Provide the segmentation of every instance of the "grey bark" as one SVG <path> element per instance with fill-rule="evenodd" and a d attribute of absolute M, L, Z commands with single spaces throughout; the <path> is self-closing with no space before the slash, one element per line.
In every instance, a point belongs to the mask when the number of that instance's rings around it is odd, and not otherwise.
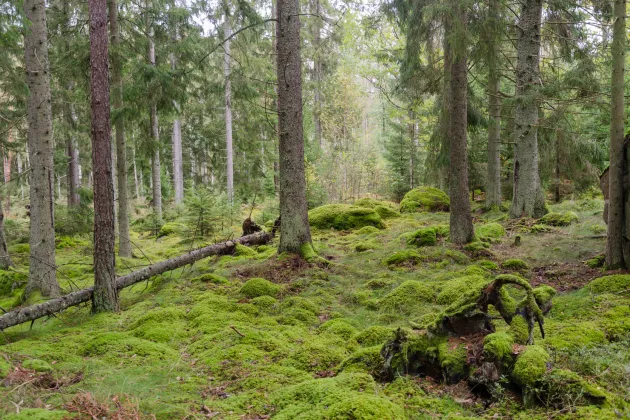
<path fill-rule="evenodd" d="M 56 278 L 53 186 L 54 182 L 52 118 L 46 13 L 45 0 L 24 0 L 25 17 L 31 24 L 25 28 L 25 36 L 24 40 L 26 76 L 29 93 L 27 108 L 28 122 L 28 142 L 30 170 L 30 260 L 27 292 L 38 290 L 47 297 L 60 295 L 60 288 Z"/>
<path fill-rule="evenodd" d="M 278 113 L 279 139 L 279 175 L 281 232 L 279 252 L 289 252 L 303 254 L 305 245 L 311 246 L 311 238 L 306 197 L 302 103 L 302 76 L 301 69 L 299 0 L 277 0 L 277 26 L 276 30 L 277 44 Z"/>
<path fill-rule="evenodd" d="M 515 111 L 515 143 L 513 198 L 510 213 L 511 218 L 526 217 L 540 217 L 546 213 L 544 193 L 542 189 L 539 173 L 539 156 L 537 135 L 539 118 L 537 87 L 540 83 L 540 33 L 542 10 L 542 0 L 524 0 L 522 4 L 521 13 L 517 27 L 520 32 L 517 47 L 516 94 L 518 99 Z"/>
<path fill-rule="evenodd" d="M 180 256 L 154 264 L 116 279 L 115 287 L 118 291 L 165 272 L 176 269 L 213 255 L 226 255 L 233 254 L 237 244 L 249 246 L 267 244 L 273 236 L 264 232 L 259 232 L 251 235 L 201 248 Z M 39 304 L 13 310 L 0 316 L 0 331 L 16 325 L 54 314 L 68 308 L 92 300 L 94 292 L 94 287 L 89 287 Z"/>
<path fill-rule="evenodd" d="M 450 104 L 449 134 L 450 178 L 450 186 L 449 190 L 450 202 L 450 240 L 454 243 L 459 244 L 471 242 L 474 238 L 474 232 L 468 190 L 467 124 L 467 53 L 465 44 L 461 42 L 455 42 L 459 48 L 454 48 L 452 43 L 447 44 L 448 52 L 444 52 L 451 57 Z M 453 20 L 447 22 L 446 30 L 455 38 L 462 38 L 467 24 L 467 13 L 460 4 L 455 4 L 453 8 Z"/>
<path fill-rule="evenodd" d="M 226 135 L 227 188 L 227 195 L 229 203 L 233 203 L 234 190 L 233 179 L 234 174 L 233 161 L 232 123 L 231 85 L 230 75 L 231 73 L 231 47 L 229 38 L 231 35 L 231 28 L 228 15 L 226 12 L 224 24 L 224 36 L 227 40 L 224 45 L 225 54 L 224 57 L 225 95 L 225 113 Z"/>
<path fill-rule="evenodd" d="M 132 153 L 134 177 L 135 194 L 135 198 L 139 200 L 141 196 L 140 193 L 140 186 L 138 176 L 138 174 L 136 161 L 135 144 Z"/>
<path fill-rule="evenodd" d="M 162 219 L 162 203 L 161 180 L 160 148 L 159 139 L 158 119 L 157 110 L 157 102 L 153 93 L 150 93 L 150 123 L 151 137 L 154 149 L 151 161 L 152 187 L 153 197 L 152 201 L 156 218 L 160 223 Z M 156 66 L 156 62 L 154 36 L 154 25 L 148 13 L 145 17 L 148 37 L 148 49 L 147 54 L 149 62 L 152 66 Z M 147 9 L 152 9 L 152 1 L 147 1 Z"/>
<path fill-rule="evenodd" d="M 489 107 L 488 148 L 487 178 L 486 193 L 486 201 L 485 205 L 488 209 L 501 207 L 500 155 L 501 113 L 500 80 L 500 75 L 498 57 L 498 47 L 497 37 L 500 32 L 499 9 L 499 4 L 498 0 L 489 0 L 489 10 L 490 28 L 492 33 L 488 34 L 488 92 Z"/>
<path fill-rule="evenodd" d="M 183 167 L 182 147 L 181 126 L 181 121 L 178 114 L 173 122 L 172 139 L 173 171 L 174 195 L 175 204 L 180 204 L 183 202 L 184 194 Z M 173 71 L 176 69 L 177 60 L 174 54 L 171 54 L 171 67 Z M 179 114 L 179 103 L 174 102 L 175 108 Z M 174 36 L 174 41 L 177 41 L 177 32 Z"/>
<path fill-rule="evenodd" d="M 90 21 L 90 62 L 91 76 L 90 87 L 91 99 L 92 163 L 94 178 L 94 287 L 92 299 L 92 312 L 112 311 L 117 312 L 119 308 L 118 294 L 116 289 L 115 260 L 114 184 L 113 179 L 111 130 L 108 55 L 107 7 L 106 0 L 88 0 L 88 6 Z"/>
<path fill-rule="evenodd" d="M 625 14 L 626 10 L 626 0 L 615 0 L 614 5 L 612 52 L 613 65 L 611 83 L 611 114 L 610 147 L 609 186 L 608 222 L 608 231 L 606 253 L 606 265 L 610 268 L 624 268 L 628 262 L 624 260 L 624 231 L 627 231 L 626 222 L 624 215 L 624 190 L 623 186 L 624 170 L 624 75 L 625 53 L 627 46 Z"/>
<path fill-rule="evenodd" d="M 116 166 L 118 190 L 118 215 L 119 256 L 129 258 L 132 256 L 131 247 L 131 243 L 129 235 L 129 195 L 127 169 L 127 158 L 124 119 L 123 115 L 118 115 L 115 122 L 116 144 Z M 113 88 L 113 108 L 119 111 L 123 109 L 123 89 L 121 53 L 117 50 L 120 46 L 120 31 L 118 23 L 118 8 L 116 0 L 109 0 L 109 11 L 110 35 L 112 48 L 111 59 L 111 76 Z"/>

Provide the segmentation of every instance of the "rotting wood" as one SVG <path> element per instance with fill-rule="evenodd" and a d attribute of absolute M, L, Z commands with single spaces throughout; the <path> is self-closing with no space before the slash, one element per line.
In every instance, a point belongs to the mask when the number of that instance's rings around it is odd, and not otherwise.
<path fill-rule="evenodd" d="M 260 245 L 268 243 L 272 238 L 271 233 L 259 232 L 254 234 L 200 248 L 174 258 L 153 264 L 142 269 L 120 277 L 116 278 L 116 287 L 118 291 L 152 277 L 187 265 L 204 258 L 215 255 L 225 255 L 233 253 L 237 244 L 246 245 Z M 94 287 L 84 289 L 61 296 L 36 305 L 15 309 L 0 316 L 0 331 L 13 326 L 57 313 L 65 309 L 91 300 Z"/>

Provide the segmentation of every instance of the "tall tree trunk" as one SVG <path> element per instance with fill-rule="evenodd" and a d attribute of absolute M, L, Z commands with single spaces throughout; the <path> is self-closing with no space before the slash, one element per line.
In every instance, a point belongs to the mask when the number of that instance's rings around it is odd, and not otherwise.
<path fill-rule="evenodd" d="M 501 173 L 500 160 L 501 113 L 500 80 L 500 75 L 498 57 L 498 48 L 497 35 L 500 31 L 499 10 L 499 4 L 498 0 L 489 0 L 489 10 L 490 28 L 496 30 L 488 35 L 488 90 L 489 110 L 490 118 L 488 130 L 488 155 L 487 172 L 486 201 L 485 205 L 487 209 L 498 208 L 501 206 L 501 190 L 500 177 Z"/>
<path fill-rule="evenodd" d="M 612 52 L 613 65 L 611 83 L 611 114 L 610 147 L 609 186 L 608 222 L 608 231 L 606 255 L 606 264 L 608 268 L 624 268 L 629 264 L 624 258 L 624 233 L 627 229 L 624 211 L 624 162 L 626 158 L 624 148 L 624 75 L 625 53 L 627 47 L 626 28 L 626 0 L 615 0 L 614 5 Z"/>
<path fill-rule="evenodd" d="M 132 154 L 133 164 L 134 179 L 135 193 L 135 198 L 139 200 L 141 196 L 140 191 L 140 186 L 138 176 L 137 166 L 136 159 L 135 145 L 134 145 Z M 133 136 L 132 139 L 133 141 Z"/>
<path fill-rule="evenodd" d="M 417 147 L 417 137 L 416 128 L 415 113 L 411 110 L 409 110 L 409 117 L 408 128 L 410 139 L 409 167 L 409 183 L 410 189 L 414 189 L 415 179 L 416 153 Z"/>
<path fill-rule="evenodd" d="M 116 142 L 116 166 L 118 190 L 118 214 L 119 256 L 129 258 L 132 256 L 130 239 L 129 234 L 129 198 L 127 168 L 126 141 L 125 137 L 124 118 L 122 114 L 118 114 L 115 122 Z M 120 111 L 123 107 L 123 95 L 122 64 L 120 50 L 120 32 L 118 22 L 118 8 L 116 0 L 109 0 L 109 11 L 110 33 L 112 49 L 111 59 L 113 94 L 113 105 L 115 110 Z"/>
<path fill-rule="evenodd" d="M 150 123 L 151 137 L 154 149 L 151 163 L 153 202 L 153 207 L 157 221 L 161 224 L 162 216 L 162 203 L 161 180 L 160 148 L 159 139 L 158 117 L 157 112 L 157 102 L 154 94 L 150 94 Z M 156 63 L 154 36 L 154 28 L 152 19 L 148 13 L 146 15 L 146 22 L 148 37 L 148 49 L 147 53 L 150 64 L 155 67 Z M 147 0 L 147 9 L 151 10 L 152 6 L 152 2 Z"/>
<path fill-rule="evenodd" d="M 90 23 L 90 55 L 91 81 L 90 85 L 92 118 L 92 163 L 94 174 L 94 289 L 92 301 L 92 312 L 119 311 L 119 305 L 115 272 L 115 240 L 114 197 L 111 138 L 108 60 L 107 5 L 105 0 L 88 0 Z"/>
<path fill-rule="evenodd" d="M 233 202 L 234 191 L 233 178 L 234 174 L 233 161 L 232 124 L 231 84 L 230 76 L 231 70 L 231 47 L 229 38 L 231 35 L 231 28 L 228 13 L 225 14 L 224 29 L 224 35 L 227 40 L 224 45 L 225 54 L 224 57 L 225 94 L 225 113 L 226 135 L 227 186 L 227 194 L 229 203 Z"/>
<path fill-rule="evenodd" d="M 467 126 L 467 57 L 466 44 L 462 42 L 455 42 L 447 46 L 451 61 L 450 102 L 450 119 L 449 124 L 450 186 L 449 190 L 450 200 L 450 240 L 454 243 L 460 244 L 470 242 L 474 239 L 474 234 L 468 190 Z M 467 12 L 457 3 L 453 9 L 453 21 L 446 26 L 447 34 L 454 34 L 455 38 L 465 38 L 461 32 L 466 31 L 467 19 Z M 453 44 L 459 47 L 454 49 Z"/>
<path fill-rule="evenodd" d="M 276 136 L 274 143 L 274 147 L 273 172 L 274 192 L 276 196 L 279 196 L 280 189 L 279 174 L 279 146 L 277 143 L 279 136 Z M 277 0 L 271 0 L 271 9 L 273 34 L 272 37 L 272 54 L 277 54 L 277 36 L 276 38 L 277 28 Z M 277 59 L 273 61 L 273 65 L 274 73 L 277 73 Z M 274 87 L 275 98 L 277 98 L 278 92 L 277 83 Z M 278 128 L 278 124 L 276 123 L 274 128 L 276 133 L 279 133 Z M 277 112 L 277 99 L 274 104 Z"/>
<path fill-rule="evenodd" d="M 321 15 L 321 7 L 320 0 L 313 0 L 312 6 L 314 16 L 315 15 L 313 24 L 314 32 L 313 36 L 314 42 L 314 70 L 313 68 L 314 84 L 313 92 L 314 96 L 314 105 L 313 114 L 315 133 L 315 139 L 321 150 L 322 146 L 322 138 L 323 140 L 321 121 L 321 80 L 322 76 L 321 47 L 321 24 L 322 20 Z"/>
<path fill-rule="evenodd" d="M 438 153 L 436 166 L 438 170 L 438 184 L 441 190 L 447 191 L 449 187 L 449 175 L 448 171 L 449 165 L 449 132 L 450 128 L 451 96 L 450 92 L 452 59 L 450 49 L 448 42 L 447 36 L 444 36 L 443 45 L 444 54 L 443 65 L 444 69 L 443 74 L 442 97 L 440 120 L 440 149 Z M 443 24 L 445 28 L 449 25 L 449 18 L 445 16 Z"/>
<path fill-rule="evenodd" d="M 180 110 L 177 101 L 174 104 L 178 114 L 173 123 L 172 138 L 173 172 L 174 194 L 175 204 L 180 204 L 183 202 L 184 194 L 183 167 L 182 147 L 181 126 L 181 121 L 179 115 Z M 171 55 L 171 67 L 174 72 L 177 62 L 174 52 Z M 176 29 L 173 38 L 174 42 L 178 40 L 177 31 Z"/>
<path fill-rule="evenodd" d="M 281 237 L 278 251 L 296 253 L 306 256 L 312 253 L 311 237 L 306 196 L 302 103 L 302 77 L 301 70 L 299 0 L 277 0 L 277 64 L 278 98 L 280 199 Z"/>
<path fill-rule="evenodd" d="M 29 93 L 27 109 L 28 119 L 28 137 L 30 172 L 30 260 L 27 292 L 38 290 L 46 297 L 59 296 L 60 288 L 56 278 L 53 186 L 54 180 L 52 119 L 46 12 L 44 0 L 24 0 L 25 15 L 30 24 L 25 29 L 25 63 Z"/>
<path fill-rule="evenodd" d="M 561 142 L 563 133 L 563 130 L 556 130 L 555 153 L 555 180 L 554 185 L 555 183 L 555 196 L 554 198 L 556 203 L 559 203 L 561 198 L 561 193 L 560 189 L 561 185 L 560 157 Z"/>
<path fill-rule="evenodd" d="M 6 199 L 5 206 L 6 204 L 6 213 L 9 214 L 11 209 L 11 189 L 8 187 L 11 181 L 12 169 L 13 151 L 10 147 L 13 142 L 13 127 L 9 127 L 8 132 L 7 147 L 5 148 L 4 163 L 3 167 Z M 0 201 L 0 207 L 2 204 L 0 199 Z"/>
<path fill-rule="evenodd" d="M 537 134 L 538 130 L 539 114 L 537 95 L 537 86 L 540 82 L 540 72 L 539 68 L 540 54 L 540 33 L 542 10 L 542 0 L 524 0 L 522 4 L 521 13 L 517 27 L 520 32 L 517 47 L 516 93 L 518 99 L 515 111 L 515 143 L 513 198 L 510 213 L 511 218 L 526 217 L 540 217 L 546 213 L 544 193 L 542 189 L 539 173 L 539 155 Z"/>
<path fill-rule="evenodd" d="M 0 207 L 0 268 L 5 270 L 12 266 L 13 264 L 8 251 L 7 240 L 6 240 L 4 224 L 4 214 L 1 204 Z"/>

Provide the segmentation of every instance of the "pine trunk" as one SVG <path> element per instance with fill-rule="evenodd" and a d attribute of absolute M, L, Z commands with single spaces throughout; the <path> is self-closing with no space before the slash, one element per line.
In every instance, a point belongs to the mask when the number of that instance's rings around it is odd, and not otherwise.
<path fill-rule="evenodd" d="M 277 0 L 277 63 L 278 99 L 279 151 L 279 175 L 281 232 L 279 252 L 290 252 L 304 255 L 305 246 L 311 248 L 311 238 L 306 197 L 302 103 L 302 77 L 301 70 L 299 0 Z"/>
<path fill-rule="evenodd" d="M 611 114 L 610 147 L 609 186 L 608 222 L 608 231 L 606 255 L 606 264 L 608 268 L 625 268 L 628 264 L 624 259 L 624 234 L 626 221 L 624 215 L 624 188 L 623 184 L 624 172 L 624 74 L 625 52 L 627 46 L 625 17 L 626 11 L 626 0 L 614 0 L 614 15 L 612 49 L 612 55 L 613 65 L 611 83 Z"/>
<path fill-rule="evenodd" d="M 46 298 L 60 295 L 60 288 L 56 278 L 53 186 L 54 182 L 52 117 L 46 13 L 45 0 L 24 0 L 25 17 L 30 23 L 25 30 L 24 44 L 25 48 L 25 63 L 29 93 L 27 109 L 28 121 L 28 140 L 30 171 L 30 260 L 27 293 L 38 289 Z"/>
<path fill-rule="evenodd" d="M 151 138 L 153 142 L 153 155 L 151 161 L 152 188 L 153 196 L 152 200 L 155 216 L 160 224 L 162 220 L 162 203 L 161 180 L 160 148 L 159 139 L 158 117 L 157 112 L 157 100 L 151 92 L 150 97 L 150 122 Z M 154 36 L 154 29 L 152 20 L 147 13 L 146 18 L 146 22 L 148 37 L 148 49 L 147 53 L 149 62 L 152 66 L 156 67 L 156 62 Z M 152 9 L 152 3 L 147 0 L 147 9 Z"/>
<path fill-rule="evenodd" d="M 450 240 L 454 243 L 459 244 L 471 242 L 474 238 L 474 234 L 468 190 L 467 128 L 467 54 L 466 47 L 456 49 L 448 44 L 449 54 L 451 58 L 450 103 L 449 139 L 450 173 Z M 449 35 L 453 30 L 460 31 L 465 30 L 467 23 L 467 14 L 458 3 L 454 8 L 452 25 L 446 25 Z M 463 43 L 456 43 L 457 46 Z"/>
<path fill-rule="evenodd" d="M 13 151 L 9 148 L 13 141 L 12 131 L 13 133 L 13 130 L 11 126 L 8 131 L 8 135 L 7 144 L 9 147 L 5 149 L 4 162 L 4 176 L 6 200 L 5 204 L 6 206 L 6 214 L 10 213 L 11 207 L 11 189 L 7 187 L 11 181 L 12 169 Z M 0 199 L 0 201 L 0 207 L 2 204 Z"/>
<path fill-rule="evenodd" d="M 233 181 L 234 172 L 233 163 L 232 121 L 231 88 L 231 82 L 230 78 L 231 68 L 231 47 L 229 38 L 231 35 L 231 28 L 228 14 L 225 15 L 224 30 L 224 34 L 226 41 L 224 45 L 225 54 L 224 59 L 225 93 L 225 113 L 226 135 L 227 189 L 227 195 L 229 203 L 233 203 L 234 188 Z"/>
<path fill-rule="evenodd" d="M 0 207 L 0 268 L 5 270 L 9 268 L 9 267 L 13 265 L 12 261 L 8 252 L 7 240 L 6 240 L 4 224 L 4 213 L 1 204 Z M 4 192 L 7 194 L 9 192 Z"/>
<path fill-rule="evenodd" d="M 314 105 L 313 114 L 315 133 L 315 139 L 321 150 L 323 139 L 321 121 L 321 89 L 322 67 L 321 57 L 322 53 L 321 48 L 321 25 L 322 19 L 320 18 L 321 14 L 320 0 L 314 0 L 312 6 L 315 17 L 313 24 L 314 32 L 314 67 L 313 71 L 314 81 L 314 86 L 313 90 L 314 98 Z"/>
<path fill-rule="evenodd" d="M 515 144 L 513 198 L 510 213 L 511 218 L 528 217 L 540 217 L 546 213 L 544 193 L 542 189 L 539 173 L 539 157 L 537 133 L 538 132 L 539 114 L 537 95 L 537 87 L 540 83 L 540 72 L 539 68 L 540 54 L 540 33 L 542 10 L 542 0 L 523 0 L 521 14 L 517 28 L 520 32 L 517 47 L 516 93 L 518 99 L 515 111 Z"/>
<path fill-rule="evenodd" d="M 499 11 L 499 4 L 498 0 L 490 0 L 488 8 L 489 12 L 490 26 L 493 33 L 488 34 L 488 99 L 489 105 L 488 150 L 486 197 L 485 205 L 487 209 L 498 208 L 501 206 L 501 184 L 500 177 L 501 173 L 500 156 L 501 118 L 500 76 L 498 57 L 499 52 L 497 38 L 500 30 Z"/>
<path fill-rule="evenodd" d="M 123 115 L 119 114 L 115 122 L 116 144 L 116 166 L 118 190 L 118 218 L 119 256 L 129 258 L 132 256 L 129 232 L 129 195 L 127 179 L 127 162 L 125 133 Z M 111 60 L 112 74 L 111 76 L 113 88 L 113 105 L 116 110 L 122 110 L 123 104 L 122 64 L 120 50 L 120 32 L 118 24 L 118 8 L 116 0 L 109 0 L 109 11 L 110 33 L 112 49 Z"/>
<path fill-rule="evenodd" d="M 90 55 L 91 81 L 90 85 L 92 118 L 92 162 L 94 177 L 94 289 L 92 300 L 92 312 L 119 311 L 118 293 L 116 289 L 115 262 L 115 236 L 113 179 L 111 137 L 108 59 L 107 8 L 106 0 L 88 0 L 90 23 Z"/>
<path fill-rule="evenodd" d="M 174 189 L 174 196 L 175 204 L 180 204 L 183 202 L 184 194 L 183 167 L 182 147 L 181 126 L 181 121 L 178 115 L 173 122 L 172 141 L 173 177 Z M 173 71 L 176 69 L 176 58 L 174 54 L 171 54 L 171 67 Z M 179 104 L 175 102 L 175 108 L 179 114 Z M 174 41 L 177 41 L 177 32 L 174 36 Z"/>

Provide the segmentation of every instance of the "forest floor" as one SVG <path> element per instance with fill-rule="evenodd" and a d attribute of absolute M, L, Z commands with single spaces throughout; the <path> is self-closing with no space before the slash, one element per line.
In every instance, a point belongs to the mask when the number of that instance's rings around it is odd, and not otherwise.
<path fill-rule="evenodd" d="M 72 308 L 52 318 L 8 329 L 0 338 L 0 390 L 0 419 L 123 418 L 318 419 L 483 418 L 610 418 L 630 416 L 630 293 L 628 288 L 595 291 L 586 285 L 603 274 L 601 269 L 589 268 L 584 262 L 604 252 L 602 200 L 579 200 L 551 206 L 553 211 L 571 210 L 578 214 L 579 221 L 566 227 L 554 227 L 546 232 L 532 233 L 532 222 L 516 225 L 499 212 L 474 212 L 476 227 L 488 222 L 500 222 L 508 231 L 486 250 L 468 251 L 441 240 L 435 246 L 423 248 L 423 258 L 387 265 L 384 261 L 400 251 L 418 249 L 406 243 L 410 233 L 421 227 L 448 224 L 449 213 L 416 213 L 386 220 L 386 228 L 349 231 L 314 230 L 314 246 L 331 264 L 313 265 L 295 258 L 275 255 L 275 243 L 254 249 L 239 248 L 236 256 L 211 257 L 121 292 L 122 312 L 90 316 L 88 307 Z M 498 389 L 492 400 L 477 397 L 464 382 L 449 386 L 429 377 L 403 376 L 389 383 L 378 383 L 370 374 L 370 362 L 360 363 L 362 355 L 369 359 L 398 327 L 408 328 L 446 307 L 450 301 L 444 293 L 447 284 L 470 273 L 514 273 L 514 269 L 534 285 L 549 284 L 559 292 L 545 321 L 546 339 L 536 332 L 535 341 L 550 353 L 552 366 L 572 370 L 609 395 L 609 403 L 601 407 L 563 401 L 563 406 L 539 404 L 525 410 L 520 395 L 512 388 Z M 66 290 L 91 284 L 92 278 L 89 240 L 65 239 L 58 244 L 59 281 Z M 134 232 L 134 241 L 143 251 L 141 257 L 118 262 L 119 274 L 187 251 L 192 246 L 175 233 L 157 240 Z M 424 303 L 396 288 L 406 282 L 421 283 L 431 291 Z M 15 243 L 17 270 L 27 271 L 28 249 Z M 0 306 L 7 309 L 15 304 L 18 291 L 0 296 Z M 501 264 L 518 257 L 525 265 Z M 495 321 L 499 332 L 509 327 L 501 320 Z M 265 278 L 271 282 L 248 282 L 252 278 Z M 518 234 L 522 245 L 513 246 Z"/>

